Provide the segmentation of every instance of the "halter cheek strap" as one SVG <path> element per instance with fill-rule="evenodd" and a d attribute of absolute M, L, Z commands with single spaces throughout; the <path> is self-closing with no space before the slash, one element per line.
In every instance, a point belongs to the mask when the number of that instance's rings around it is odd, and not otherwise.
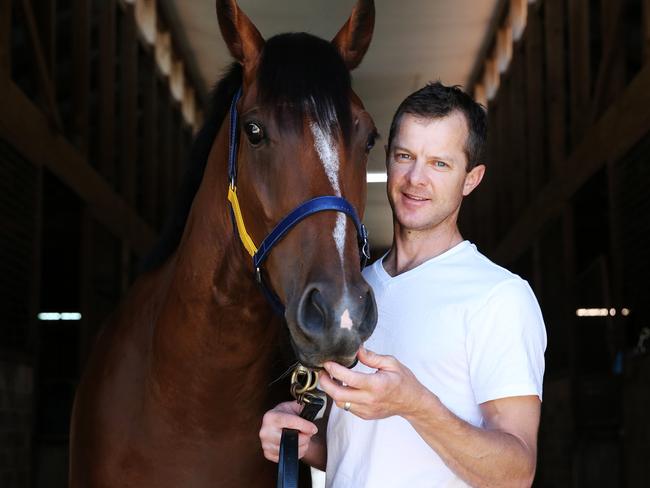
<path fill-rule="evenodd" d="M 228 201 L 230 201 L 232 213 L 238 234 L 246 251 L 253 257 L 255 256 L 258 250 L 246 229 L 236 192 L 236 187 L 229 186 L 228 195 Z"/>
<path fill-rule="evenodd" d="M 238 116 L 236 105 L 242 94 L 241 86 L 233 98 L 230 108 L 229 147 L 229 158 L 228 162 L 229 178 L 229 185 L 227 198 L 231 208 L 232 214 L 236 229 L 242 243 L 247 251 L 253 257 L 258 250 L 246 229 L 237 195 L 236 181 L 237 177 L 237 154 L 239 145 Z"/>
<path fill-rule="evenodd" d="M 361 258 L 362 269 L 369 258 L 369 246 L 366 228 L 361 222 L 354 208 L 346 199 L 336 196 L 320 196 L 309 200 L 301 204 L 282 219 L 262 242 L 258 249 L 246 228 L 237 195 L 237 158 L 239 138 L 238 123 L 238 116 L 236 104 L 243 92 L 240 87 L 232 100 L 230 108 L 229 147 L 229 179 L 228 200 L 235 229 L 244 247 L 252 258 L 257 280 L 261 287 L 264 294 L 277 313 L 284 315 L 284 306 L 276 295 L 264 281 L 261 270 L 263 264 L 273 247 L 294 227 L 301 221 L 309 216 L 322 211 L 329 211 L 342 212 L 351 218 L 356 228 Z"/>

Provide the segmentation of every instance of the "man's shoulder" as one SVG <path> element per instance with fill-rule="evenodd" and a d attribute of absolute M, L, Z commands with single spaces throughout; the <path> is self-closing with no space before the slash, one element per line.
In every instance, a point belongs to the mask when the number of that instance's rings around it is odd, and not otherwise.
<path fill-rule="evenodd" d="M 438 290 L 439 293 L 443 287 L 454 295 L 458 293 L 470 297 L 477 298 L 488 295 L 491 291 L 506 283 L 516 283 L 520 286 L 527 286 L 526 281 L 504 267 L 494 262 L 480 252 L 474 244 L 469 241 L 464 241 L 456 247 L 444 254 L 429 260 L 402 277 L 400 282 L 405 287 L 413 287 L 417 282 L 417 288 L 422 290 Z M 363 270 L 363 276 L 375 289 L 391 280 L 381 266 L 383 256 Z"/>
<path fill-rule="evenodd" d="M 464 249 L 445 264 L 448 268 L 445 274 L 458 280 L 474 284 L 476 286 L 489 290 L 503 283 L 512 281 L 526 283 L 519 276 L 491 260 L 479 251 L 475 245 L 467 241 L 467 244 Z"/>

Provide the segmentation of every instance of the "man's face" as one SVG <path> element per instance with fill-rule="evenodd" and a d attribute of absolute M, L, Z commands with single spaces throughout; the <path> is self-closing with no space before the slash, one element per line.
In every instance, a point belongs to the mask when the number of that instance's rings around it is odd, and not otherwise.
<path fill-rule="evenodd" d="M 479 182 L 483 174 L 484 166 L 478 166 L 468 173 L 464 147 L 468 134 L 467 123 L 461 112 L 453 112 L 444 118 L 432 119 L 419 118 L 410 114 L 404 114 L 391 146 L 387 151 L 388 197 L 395 217 L 402 230 L 424 231 L 436 228 L 441 225 L 455 225 L 462 198 L 470 193 Z"/>

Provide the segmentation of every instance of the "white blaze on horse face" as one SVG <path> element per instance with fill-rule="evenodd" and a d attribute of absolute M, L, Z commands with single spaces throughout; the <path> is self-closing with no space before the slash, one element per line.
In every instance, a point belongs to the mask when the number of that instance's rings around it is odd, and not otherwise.
<path fill-rule="evenodd" d="M 310 127 L 314 140 L 315 148 L 323 165 L 326 174 L 331 184 L 335 194 L 340 197 L 341 193 L 339 181 L 339 160 L 337 147 L 329 132 L 324 131 L 319 125 L 312 121 Z M 343 259 L 345 242 L 346 226 L 347 219 L 345 214 L 338 212 L 333 233 L 333 237 L 342 263 Z"/>
<path fill-rule="evenodd" d="M 351 330 L 353 326 L 353 322 L 350 315 L 349 310 L 346 308 L 341 317 L 340 322 L 340 328 L 344 328 L 350 330 Z"/>

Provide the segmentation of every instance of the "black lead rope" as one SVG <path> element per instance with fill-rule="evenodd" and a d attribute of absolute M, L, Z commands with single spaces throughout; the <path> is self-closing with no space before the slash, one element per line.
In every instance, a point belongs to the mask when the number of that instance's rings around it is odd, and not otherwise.
<path fill-rule="evenodd" d="M 313 422 L 325 403 L 325 398 L 321 391 L 315 394 L 318 376 L 316 372 L 300 365 L 294 371 L 292 377 L 291 392 L 297 402 L 304 405 L 300 417 Z M 298 488 L 299 476 L 298 441 L 299 430 L 285 428 L 282 432 L 279 455 L 277 488 Z"/>

